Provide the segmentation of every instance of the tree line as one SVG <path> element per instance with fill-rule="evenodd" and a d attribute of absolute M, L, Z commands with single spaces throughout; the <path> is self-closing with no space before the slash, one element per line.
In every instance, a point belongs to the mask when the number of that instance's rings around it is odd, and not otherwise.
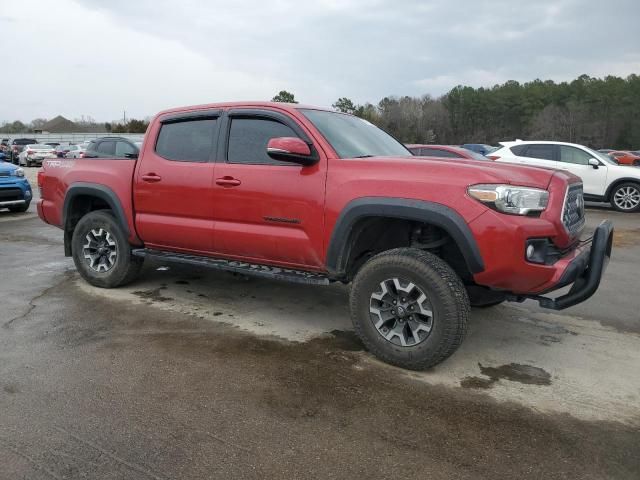
<path fill-rule="evenodd" d="M 99 123 L 94 120 L 90 117 L 82 117 L 73 121 L 76 127 L 74 132 L 64 132 L 69 133 L 85 132 L 90 133 L 139 133 L 144 134 L 149 123 L 149 120 L 130 119 L 125 122 L 118 122 L 120 121 Z M 18 120 L 11 122 L 5 122 L 0 125 L 0 134 L 34 133 L 37 130 L 42 130 L 48 120 L 44 118 L 37 118 L 26 124 Z"/>
<path fill-rule="evenodd" d="M 640 149 L 640 76 L 633 74 L 625 78 L 609 76 L 602 79 L 583 75 L 570 82 L 560 82 L 536 80 L 524 83 L 510 81 L 490 88 L 458 86 L 436 99 L 429 95 L 418 97 L 385 97 L 376 104 L 367 103 L 360 105 L 345 97 L 340 98 L 332 105 L 336 110 L 357 115 L 384 129 L 404 143 L 436 143 L 447 144 L 480 143 L 495 144 L 500 141 L 519 139 L 553 140 L 584 144 L 594 148 Z M 272 100 L 295 102 L 294 94 L 283 90 Z"/>
<path fill-rule="evenodd" d="M 490 88 L 463 86 L 457 86 L 440 97 L 424 96 L 385 97 L 376 104 L 367 103 L 360 105 L 345 97 L 341 97 L 331 106 L 339 111 L 353 114 L 369 121 L 387 131 L 404 143 L 436 143 L 447 144 L 480 143 L 495 144 L 500 141 L 519 139 L 555 140 L 584 144 L 594 148 L 640 149 L 640 76 L 633 74 L 625 78 L 610 76 L 601 79 L 583 75 L 570 82 L 560 82 L 536 80 L 524 83 L 510 81 Z M 130 119 L 126 123 L 118 122 L 98 124 L 89 116 L 74 121 L 80 126 L 115 133 L 145 133 L 149 120 Z M 46 123 L 46 119 L 38 118 L 27 124 L 18 121 L 6 122 L 0 126 L 0 133 L 31 133 Z M 294 93 L 282 89 L 271 101 L 297 103 Z"/>

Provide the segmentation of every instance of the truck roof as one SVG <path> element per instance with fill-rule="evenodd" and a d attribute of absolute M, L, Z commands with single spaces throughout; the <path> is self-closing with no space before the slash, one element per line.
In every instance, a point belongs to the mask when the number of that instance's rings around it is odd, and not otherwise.
<path fill-rule="evenodd" d="M 285 110 L 308 109 L 328 111 L 334 111 L 333 109 L 326 107 L 321 107 L 317 106 L 293 103 L 258 101 L 236 101 L 234 102 L 222 102 L 196 105 L 173 108 L 161 111 L 158 115 L 188 111 L 222 108 L 223 109 L 237 107 L 273 107 Z"/>

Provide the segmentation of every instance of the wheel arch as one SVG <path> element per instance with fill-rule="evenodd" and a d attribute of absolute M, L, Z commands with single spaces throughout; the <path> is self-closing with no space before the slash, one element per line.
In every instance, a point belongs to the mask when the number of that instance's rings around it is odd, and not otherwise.
<path fill-rule="evenodd" d="M 462 255 L 467 268 L 472 274 L 484 271 L 484 263 L 478 245 L 469 227 L 463 217 L 454 210 L 442 204 L 419 200 L 398 198 L 364 197 L 349 202 L 339 216 L 334 227 L 328 247 L 326 262 L 327 268 L 331 275 L 337 278 L 345 278 L 352 251 L 359 235 L 358 226 L 366 219 L 382 218 L 396 220 L 412 221 L 435 226 L 448 234 L 459 249 Z"/>
<path fill-rule="evenodd" d="M 611 201 L 611 196 L 616 187 L 624 183 L 634 183 L 640 187 L 640 178 L 628 177 L 623 177 L 618 179 L 611 183 L 607 189 L 604 197 L 607 201 Z"/>
<path fill-rule="evenodd" d="M 109 209 L 122 229 L 126 237 L 129 237 L 130 233 L 125 213 L 121 203 L 115 192 L 105 185 L 82 182 L 78 182 L 71 185 L 67 190 L 64 200 L 62 214 L 62 224 L 64 232 L 64 247 L 66 256 L 71 256 L 72 252 L 71 241 L 74 228 L 82 216 L 91 211 L 105 209 Z"/>

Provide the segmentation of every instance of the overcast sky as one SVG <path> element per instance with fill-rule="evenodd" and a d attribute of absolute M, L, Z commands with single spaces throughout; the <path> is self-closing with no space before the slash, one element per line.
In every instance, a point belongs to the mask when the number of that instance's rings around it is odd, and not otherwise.
<path fill-rule="evenodd" d="M 377 102 L 386 95 L 439 95 L 459 84 L 490 86 L 511 79 L 522 81 L 536 79 L 570 80 L 583 73 L 594 76 L 640 74 L 640 0 L 435 0 L 312 0 L 185 1 L 157 0 L 0 0 L 0 42 L 3 62 L 0 68 L 0 121 L 18 119 L 24 121 L 61 114 L 71 119 L 89 115 L 102 122 L 120 118 L 125 108 L 128 116 L 141 118 L 173 106 L 233 100 L 268 100 L 281 89 L 292 91 L 300 102 L 327 106 L 343 95 L 357 102 Z"/>

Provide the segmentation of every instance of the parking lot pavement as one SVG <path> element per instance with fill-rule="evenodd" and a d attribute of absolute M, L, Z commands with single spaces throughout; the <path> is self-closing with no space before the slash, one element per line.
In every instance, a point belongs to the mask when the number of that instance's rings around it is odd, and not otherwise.
<path fill-rule="evenodd" d="M 62 232 L 41 223 L 32 212 L 21 215 L 0 212 L 0 458 L 0 479 L 103 478 L 360 478 L 383 477 L 428 478 L 638 478 L 640 434 L 640 298 L 634 294 L 640 257 L 640 215 L 620 215 L 604 209 L 589 209 L 588 222 L 591 229 L 603 218 L 613 218 L 616 231 L 614 254 L 599 292 L 585 304 L 560 312 L 547 312 L 528 302 L 472 311 L 469 336 L 455 355 L 432 371 L 415 373 L 384 365 L 367 354 L 352 334 L 346 304 L 348 286 L 311 287 L 278 283 L 183 267 L 148 263 L 139 281 L 126 288 L 105 291 L 91 287 L 79 279 L 70 260 L 62 256 Z"/>

